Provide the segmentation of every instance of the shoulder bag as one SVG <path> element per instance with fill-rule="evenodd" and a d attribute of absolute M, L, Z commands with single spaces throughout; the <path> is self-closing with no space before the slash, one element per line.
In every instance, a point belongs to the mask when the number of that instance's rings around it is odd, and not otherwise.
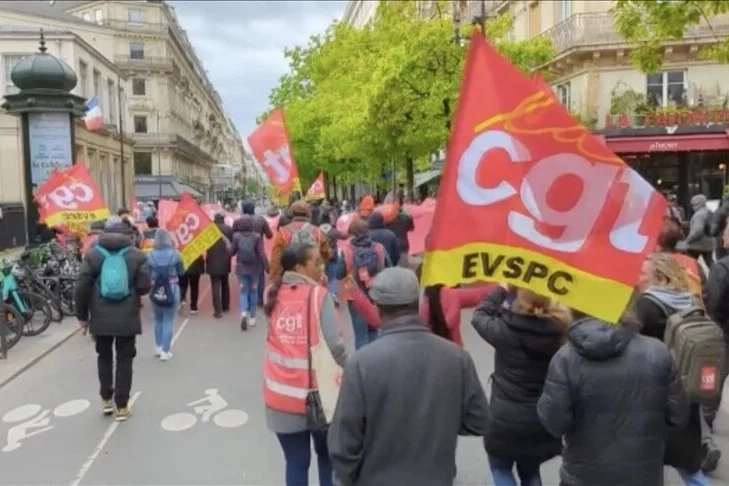
<path fill-rule="evenodd" d="M 307 300 L 308 300 L 306 308 L 307 315 L 306 319 L 307 327 L 306 331 L 307 337 L 308 382 L 308 391 L 306 399 L 306 417 L 308 430 L 312 432 L 325 432 L 329 429 L 318 389 L 313 389 L 311 343 L 311 322 L 310 324 L 312 300 L 314 292 L 312 287 L 308 294 Z M 320 326 L 320 323 L 315 324 Z"/>

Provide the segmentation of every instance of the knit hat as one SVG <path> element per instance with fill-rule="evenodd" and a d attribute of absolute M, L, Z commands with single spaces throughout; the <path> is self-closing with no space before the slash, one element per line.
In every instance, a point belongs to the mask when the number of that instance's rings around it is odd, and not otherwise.
<path fill-rule="evenodd" d="M 400 267 L 392 267 L 383 270 L 375 276 L 369 294 L 373 301 L 382 306 L 395 306 L 410 305 L 419 301 L 420 293 L 420 286 L 416 274 L 411 270 Z"/>

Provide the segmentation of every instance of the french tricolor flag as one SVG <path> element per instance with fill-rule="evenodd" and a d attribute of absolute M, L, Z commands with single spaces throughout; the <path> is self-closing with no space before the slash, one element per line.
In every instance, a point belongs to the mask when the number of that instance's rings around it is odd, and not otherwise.
<path fill-rule="evenodd" d="M 94 96 L 86 102 L 86 113 L 84 120 L 87 130 L 92 131 L 101 129 L 105 127 L 104 118 L 97 97 Z"/>

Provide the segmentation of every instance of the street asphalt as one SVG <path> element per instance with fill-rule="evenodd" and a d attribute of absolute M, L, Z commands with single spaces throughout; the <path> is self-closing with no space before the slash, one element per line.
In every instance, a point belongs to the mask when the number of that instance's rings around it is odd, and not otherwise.
<path fill-rule="evenodd" d="M 0 396 L 0 454 L 0 485 L 283 485 L 284 460 L 277 440 L 266 428 L 260 388 L 262 358 L 267 326 L 262 323 L 246 332 L 240 332 L 236 311 L 221 319 L 213 319 L 205 282 L 200 313 L 195 316 L 181 315 L 177 324 L 174 357 L 170 362 L 158 362 L 153 355 L 152 333 L 148 324 L 139 339 L 132 394 L 134 415 L 126 422 L 119 424 L 101 414 L 93 344 L 89 337 L 79 334 L 3 388 Z M 481 439 L 462 438 L 458 450 L 458 485 L 481 485 L 492 484 Z M 485 386 L 493 369 L 493 352 L 470 327 L 470 312 L 463 312 L 464 337 Z M 559 462 L 557 458 L 542 466 L 543 482 L 549 486 L 557 486 Z M 728 417 L 722 413 L 719 423 L 719 444 L 729 455 Z M 729 484 L 729 459 L 728 455 L 713 478 L 716 484 Z M 682 485 L 675 472 L 667 469 L 667 485 Z M 207 403 L 214 405 L 213 413 L 193 409 Z M 311 484 L 316 484 L 316 465 L 312 461 Z M 148 304 L 142 311 L 147 316 L 150 309 Z"/>

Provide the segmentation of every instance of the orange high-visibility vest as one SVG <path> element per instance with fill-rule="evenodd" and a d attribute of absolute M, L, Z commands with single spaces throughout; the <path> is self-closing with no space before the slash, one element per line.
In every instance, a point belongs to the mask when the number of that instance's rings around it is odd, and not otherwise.
<path fill-rule="evenodd" d="M 296 414 L 305 414 L 307 394 L 311 388 L 315 389 L 317 385 L 315 373 L 311 371 L 311 378 L 308 364 L 309 352 L 307 344 L 307 331 L 310 335 L 309 339 L 312 347 L 319 344 L 319 336 L 320 316 L 327 290 L 313 283 L 283 284 L 278 294 L 277 301 L 269 320 L 266 348 L 266 355 L 264 359 L 264 378 L 263 393 L 265 406 L 277 411 Z"/>

